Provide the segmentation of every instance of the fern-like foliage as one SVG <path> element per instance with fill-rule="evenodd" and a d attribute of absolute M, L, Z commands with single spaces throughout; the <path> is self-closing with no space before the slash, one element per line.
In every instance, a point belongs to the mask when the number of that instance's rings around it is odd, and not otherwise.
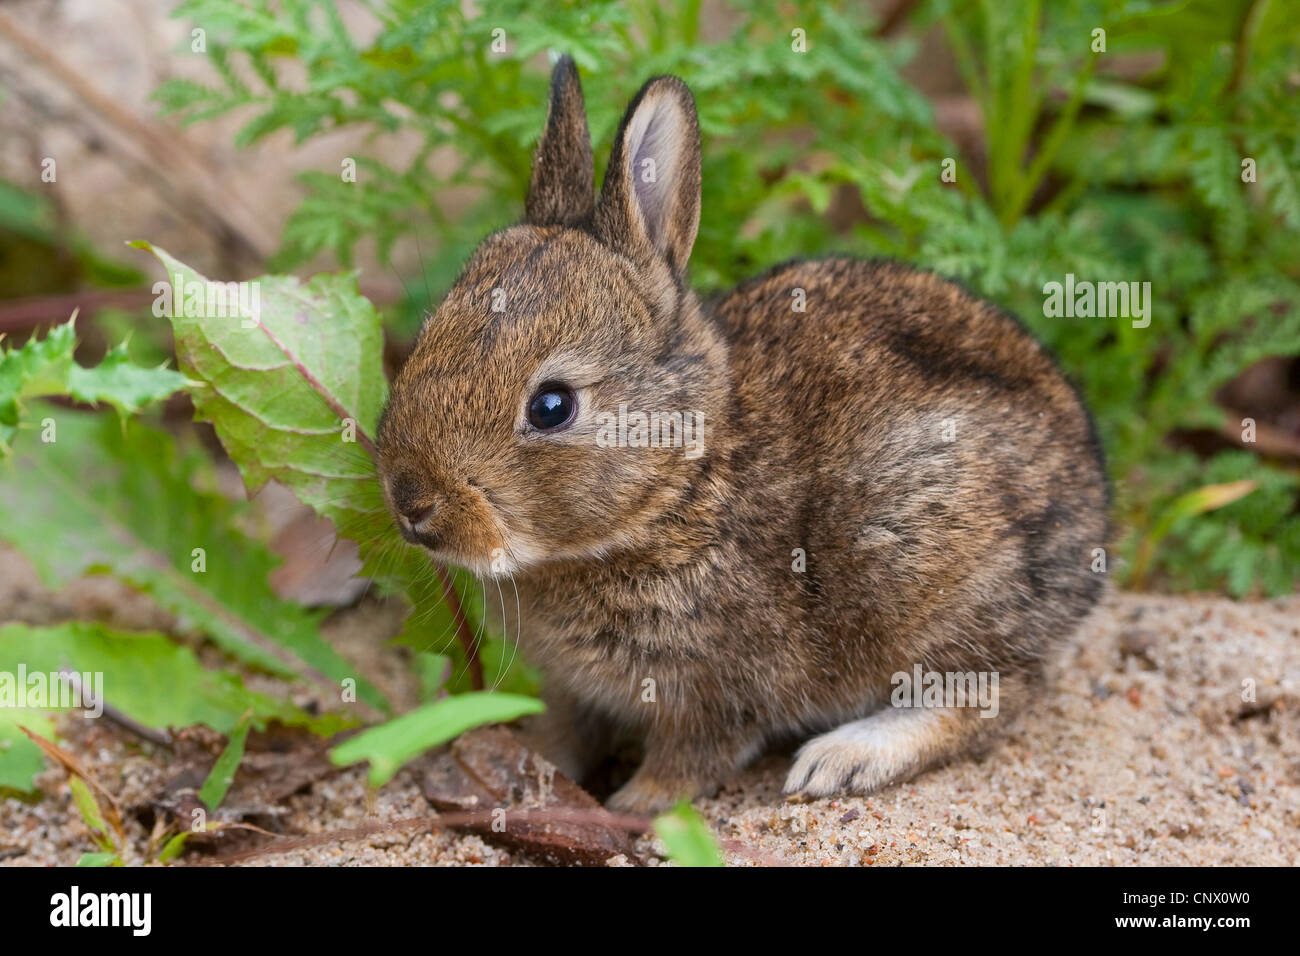
<path fill-rule="evenodd" d="M 1143 584 L 1277 593 L 1291 588 L 1300 569 L 1295 469 L 1244 449 L 1197 457 L 1172 440 L 1186 429 L 1228 429 L 1216 391 L 1260 357 L 1300 355 L 1300 113 L 1297 103 L 1300 21 L 1286 3 L 1244 0 L 930 0 L 913 11 L 910 29 L 885 39 L 866 4 L 847 1 L 734 3 L 703 26 L 700 0 L 589 0 L 541 5 L 523 0 L 369 0 L 349 5 L 346 22 L 335 0 L 183 0 L 176 13 L 204 29 L 215 72 L 211 84 L 173 81 L 157 92 L 161 105 L 191 123 L 234 111 L 245 118 L 240 145 L 286 130 L 300 142 L 345 127 L 373 134 L 351 183 L 331 167 L 303 176 L 304 198 L 285 228 L 280 268 L 328 254 L 347 266 L 366 242 L 387 262 L 400 243 L 421 242 L 433 265 L 417 288 L 444 289 L 469 248 L 487 231 L 520 217 L 531 149 L 544 115 L 546 74 L 535 53 L 568 51 L 582 69 L 597 157 L 606 156 L 620 110 L 645 76 L 678 73 L 696 92 L 705 144 L 703 219 L 692 265 L 697 286 L 723 286 L 784 258 L 839 252 L 892 255 L 949 274 L 1015 309 L 1059 356 L 1094 408 L 1116 486 L 1122 575 L 1180 496 L 1213 482 L 1251 479 L 1257 489 L 1230 505 L 1176 522 L 1152 553 Z M 943 134 L 926 99 L 902 76 L 921 30 L 943 35 L 984 125 L 980 155 L 967 155 Z M 1151 323 L 1046 317 L 1042 286 L 1069 273 L 1088 280 L 1151 282 Z M 866 211 L 847 224 L 833 213 L 847 198 Z M 955 182 L 940 176 L 951 159 Z"/>

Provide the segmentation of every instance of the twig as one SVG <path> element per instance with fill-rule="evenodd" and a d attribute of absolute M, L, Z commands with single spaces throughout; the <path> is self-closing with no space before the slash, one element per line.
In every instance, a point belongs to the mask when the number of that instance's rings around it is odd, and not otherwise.
<path fill-rule="evenodd" d="M 267 846 L 191 865 L 204 866 L 228 865 L 266 856 L 369 837 L 377 834 L 491 825 L 494 821 L 495 809 L 477 811 L 461 811 L 366 825 L 316 834 L 282 838 Z M 551 808 L 507 811 L 507 821 L 538 825 L 563 824 L 611 828 L 636 833 L 651 832 L 654 821 L 648 817 L 615 814 L 602 809 Z M 725 850 L 771 866 L 787 866 L 786 862 L 735 841 L 721 841 Z"/>
<path fill-rule="evenodd" d="M 471 685 L 474 690 L 482 690 L 485 686 L 483 670 L 475 639 L 462 603 L 451 576 L 446 567 L 438 561 L 432 561 L 433 566 L 443 589 L 443 598 L 453 616 L 457 637 L 465 652 L 471 680 Z"/>
<path fill-rule="evenodd" d="M 76 97 L 92 116 L 135 145 L 157 177 L 172 182 L 217 225 L 234 250 L 252 264 L 259 264 L 269 256 L 272 244 L 257 218 L 179 141 L 123 107 L 75 70 L 8 14 L 0 10 L 0 34 L 26 57 Z"/>
<path fill-rule="evenodd" d="M 37 734 L 20 724 L 19 729 L 47 755 L 63 766 L 66 772 L 83 780 L 95 794 L 103 798 L 108 803 L 108 819 L 121 839 L 123 833 L 121 814 L 121 807 L 117 799 L 99 783 L 97 779 L 82 767 L 74 757 L 41 735 Z"/>
<path fill-rule="evenodd" d="M 24 331 L 45 322 L 63 322 L 77 309 L 85 317 L 107 308 L 130 310 L 147 308 L 154 298 L 148 289 L 133 290 L 97 290 L 59 295 L 31 297 L 0 303 L 0 334 Z"/>
<path fill-rule="evenodd" d="M 169 748 L 173 745 L 172 737 L 168 731 L 145 726 L 101 699 L 95 699 L 90 691 L 84 687 L 77 672 L 65 667 L 60 669 L 60 674 L 71 686 L 79 698 L 91 709 L 98 703 L 104 717 L 121 728 L 152 743 Z"/>
<path fill-rule="evenodd" d="M 877 36 L 884 38 L 892 36 L 898 32 L 906 22 L 915 8 L 918 4 L 918 0 L 897 0 L 882 19 L 876 31 Z"/>
<path fill-rule="evenodd" d="M 1285 458 L 1300 458 L 1300 438 L 1285 429 L 1264 423 L 1255 423 L 1255 442 L 1247 442 L 1242 439 L 1242 428 L 1239 421 L 1230 413 L 1227 420 L 1219 430 L 1219 434 L 1239 447 L 1267 455 Z"/>

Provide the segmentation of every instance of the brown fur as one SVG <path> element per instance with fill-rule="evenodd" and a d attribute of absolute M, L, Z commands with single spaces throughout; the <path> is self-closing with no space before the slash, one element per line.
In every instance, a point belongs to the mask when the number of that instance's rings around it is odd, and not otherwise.
<path fill-rule="evenodd" d="M 1103 583 L 1090 567 L 1092 549 L 1105 545 L 1107 500 L 1099 450 L 1085 409 L 1044 350 L 1007 314 L 940 277 L 893 263 L 833 259 L 782 264 L 704 308 L 686 284 L 685 268 L 699 218 L 699 136 L 690 91 L 676 78 L 652 79 L 630 105 L 595 209 L 574 183 L 590 182 L 591 156 L 576 71 L 561 60 L 535 174 L 528 208 L 542 217 L 487 238 L 426 327 L 394 386 L 379 434 L 381 473 L 397 513 L 434 512 L 403 531 L 441 557 L 485 575 L 514 577 L 522 613 L 506 623 L 545 674 L 548 709 L 537 732 L 562 769 L 580 777 L 617 730 L 633 730 L 645 740 L 645 762 L 610 805 L 645 812 L 714 787 L 775 737 L 831 730 L 800 751 L 786 787 L 820 796 L 841 789 L 870 790 L 967 751 L 1004 723 L 1032 690 L 1051 649 L 1095 603 Z M 891 675 L 918 665 L 933 671 L 997 671 L 1001 714 L 990 721 L 971 708 L 899 711 L 890 707 Z M 598 447 L 594 415 L 624 404 L 633 410 L 701 412 L 705 453 L 692 459 L 679 448 Z M 524 409 L 540 384 L 559 381 L 577 391 L 579 413 L 573 426 L 551 434 L 529 430 Z M 666 177 L 644 189 L 633 179 L 646 155 Z M 806 293 L 806 312 L 792 309 L 796 288 Z M 793 570 L 795 548 L 806 553 L 806 570 Z M 503 292 L 504 311 L 492 312 L 493 289 Z"/>

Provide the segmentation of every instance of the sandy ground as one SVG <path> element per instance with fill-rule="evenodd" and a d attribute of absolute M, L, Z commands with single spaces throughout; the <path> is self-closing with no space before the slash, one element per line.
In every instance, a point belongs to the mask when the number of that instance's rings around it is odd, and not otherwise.
<path fill-rule="evenodd" d="M 796 865 L 1003 864 L 1102 865 L 1289 865 L 1300 861 L 1300 597 L 1244 604 L 1218 598 L 1119 594 L 1088 622 L 1064 654 L 1057 681 L 983 758 L 959 762 L 874 794 L 797 804 L 779 794 L 789 755 L 771 754 L 726 784 L 717 797 L 696 803 L 721 837 L 739 841 L 768 858 Z M 368 792 L 361 770 L 348 770 L 321 780 L 287 800 L 278 821 L 282 833 L 309 834 L 429 815 L 415 772 L 404 771 L 376 793 Z M 454 832 L 382 833 L 258 859 L 268 865 L 530 865 L 536 861 Z M 0 865 L 71 864 L 90 847 L 61 770 L 51 769 L 37 779 L 46 796 L 38 801 L 0 800 Z M 145 603 L 123 599 L 107 581 L 78 585 L 62 595 L 44 594 L 22 562 L 0 551 L 0 620 L 44 620 L 89 613 L 130 627 L 165 624 Z M 109 788 L 125 795 L 157 787 L 167 761 L 110 726 L 71 718 L 60 729 L 66 744 Z M 364 603 L 331 619 L 329 635 L 343 652 L 367 667 L 401 701 L 413 692 L 398 654 L 382 643 L 398 624 L 393 606 Z M 143 846 L 144 828 L 132 821 L 128 835 Z M 753 863 L 753 858 L 734 854 L 730 863 Z M 1242 700 L 1253 681 L 1255 702 Z"/>

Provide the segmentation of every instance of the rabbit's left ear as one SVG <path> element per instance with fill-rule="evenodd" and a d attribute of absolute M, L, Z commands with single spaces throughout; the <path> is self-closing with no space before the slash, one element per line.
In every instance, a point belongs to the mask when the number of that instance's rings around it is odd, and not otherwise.
<path fill-rule="evenodd" d="M 630 104 L 616 137 L 595 215 L 595 232 L 603 241 L 639 260 L 649 257 L 663 258 L 678 277 L 684 274 L 699 226 L 701 183 L 701 146 L 695 102 L 689 88 L 675 76 L 660 76 L 647 82 Z"/>
<path fill-rule="evenodd" d="M 593 158 L 582 90 L 574 60 L 566 55 L 560 58 L 553 69 L 546 123 L 536 150 L 526 205 L 526 220 L 534 225 L 570 225 L 587 220 L 591 215 L 594 204 L 594 185 Z"/>

